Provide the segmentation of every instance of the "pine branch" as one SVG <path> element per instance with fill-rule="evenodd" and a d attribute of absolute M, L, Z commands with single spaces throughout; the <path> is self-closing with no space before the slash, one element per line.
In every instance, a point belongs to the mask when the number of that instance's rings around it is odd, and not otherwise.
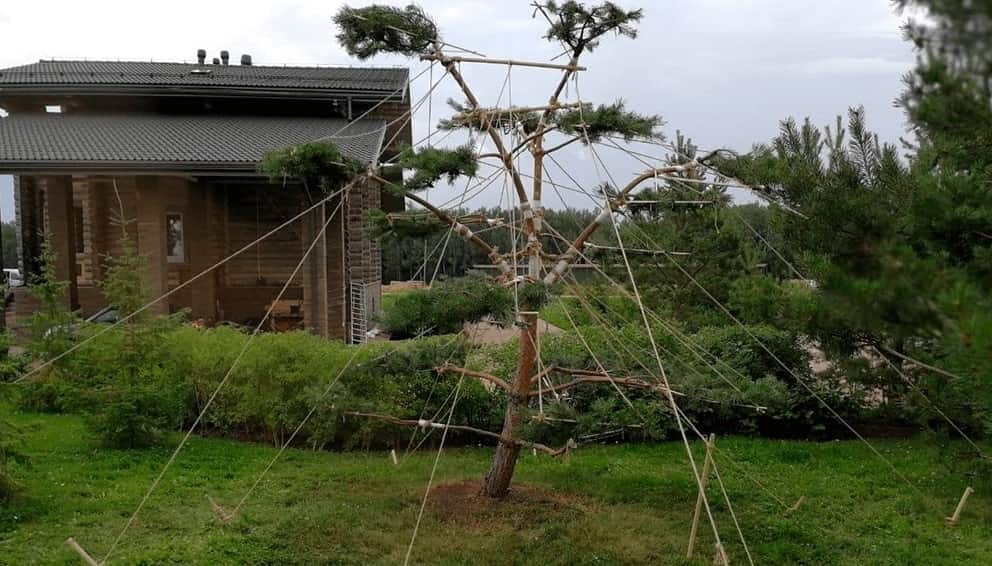
<path fill-rule="evenodd" d="M 415 202 L 433 214 L 442 222 L 450 227 L 453 232 L 476 246 L 487 255 L 493 265 L 500 269 L 501 273 L 507 277 L 512 276 L 512 269 L 500 253 L 477 235 L 467 226 L 459 222 L 450 215 L 419 196 L 405 189 L 402 185 L 398 185 L 380 176 L 372 174 L 371 178 L 381 183 Z"/>
<path fill-rule="evenodd" d="M 624 101 L 619 100 L 609 105 L 601 105 L 595 108 L 590 104 L 585 104 L 582 108 L 558 114 L 554 119 L 556 123 L 563 132 L 581 135 L 588 138 L 588 142 L 596 142 L 605 136 L 615 135 L 622 136 L 626 142 L 635 138 L 656 139 L 661 136 L 654 130 L 662 124 L 661 118 L 656 115 L 645 116 L 626 110 Z"/>
<path fill-rule="evenodd" d="M 425 12 L 418 6 L 411 4 L 403 8 L 380 5 L 373 5 L 361 8 L 342 7 L 334 17 L 334 21 L 340 30 L 336 38 L 349 54 L 363 60 L 370 58 L 381 53 L 399 54 L 411 57 L 424 53 L 440 40 L 437 26 Z"/>
<path fill-rule="evenodd" d="M 612 377 L 607 374 L 588 374 L 586 375 L 578 375 L 571 381 L 535 391 L 530 392 L 530 397 L 565 391 L 584 384 L 613 384 L 627 388 L 643 390 L 656 392 L 660 394 L 666 394 L 667 389 L 663 386 L 657 384 L 653 384 L 636 378 Z M 672 394 L 682 396 L 684 394 L 672 390 Z M 567 374 L 570 370 L 564 370 Z"/>
<path fill-rule="evenodd" d="M 478 157 L 470 146 L 463 146 L 453 150 L 449 149 L 427 147 L 417 149 L 407 148 L 403 150 L 398 160 L 399 165 L 403 168 L 413 170 L 413 176 L 404 183 L 404 190 L 409 191 L 419 191 L 433 186 L 444 177 L 450 183 L 460 176 L 474 177 L 477 173 Z"/>
<path fill-rule="evenodd" d="M 307 143 L 269 151 L 258 165 L 259 172 L 266 174 L 273 180 L 281 180 L 287 178 L 293 178 L 303 183 L 305 187 L 315 186 L 327 191 L 349 180 L 363 170 L 362 164 L 343 155 L 333 143 L 327 141 Z"/>
<path fill-rule="evenodd" d="M 392 416 L 375 413 L 357 412 L 345 412 L 344 415 L 380 420 L 392 424 L 406 426 L 414 426 L 427 429 L 444 429 L 468 432 L 495 439 L 505 443 L 514 444 L 526 448 L 532 448 L 550 455 L 555 456 L 566 454 L 577 447 L 575 441 L 570 439 L 563 447 L 556 449 L 543 444 L 503 436 L 499 434 L 469 426 L 461 425 L 447 425 L 425 419 L 414 420 L 397 418 Z"/>
<path fill-rule="evenodd" d="M 550 27 L 543 37 L 551 41 L 561 42 L 572 48 L 576 56 L 584 51 L 591 51 L 597 46 L 601 37 L 610 33 L 636 39 L 637 33 L 636 25 L 644 15 L 642 10 L 625 11 L 611 1 L 588 7 L 582 2 L 570 1 L 559 3 L 554 1 L 536 2 L 532 5 L 549 21 Z"/>
<path fill-rule="evenodd" d="M 436 368 L 437 372 L 445 374 L 458 374 L 463 375 L 491 383 L 499 387 L 509 394 L 513 391 L 509 383 L 502 379 L 487 373 L 475 371 L 453 365 L 449 363 L 445 364 Z"/>

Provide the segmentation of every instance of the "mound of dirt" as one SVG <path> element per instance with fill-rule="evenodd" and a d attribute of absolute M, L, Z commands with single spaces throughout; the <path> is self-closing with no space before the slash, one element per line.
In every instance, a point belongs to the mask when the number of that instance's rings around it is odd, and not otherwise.
<path fill-rule="evenodd" d="M 463 330 L 465 334 L 473 344 L 482 345 L 498 345 L 507 343 L 520 335 L 520 329 L 511 325 L 504 327 L 489 321 L 481 321 L 474 323 L 466 323 Z M 561 329 L 542 319 L 538 321 L 538 332 L 542 335 L 563 333 Z"/>
<path fill-rule="evenodd" d="M 497 524 L 505 526 L 524 525 L 531 526 L 536 522 L 555 515 L 583 512 L 587 510 L 578 496 L 553 491 L 540 487 L 521 484 L 514 484 L 509 494 L 503 499 L 494 499 L 480 494 L 480 480 L 464 480 L 456 482 L 441 484 L 434 487 L 428 500 L 428 508 L 442 521 L 472 528 L 485 528 Z"/>

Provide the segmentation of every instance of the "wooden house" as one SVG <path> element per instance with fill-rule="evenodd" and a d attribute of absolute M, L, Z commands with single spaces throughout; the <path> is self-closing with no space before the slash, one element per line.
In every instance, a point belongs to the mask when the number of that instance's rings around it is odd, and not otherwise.
<path fill-rule="evenodd" d="M 168 293 L 306 209 L 321 198 L 290 182 L 273 182 L 257 172 L 257 164 L 267 151 L 311 141 L 330 140 L 346 155 L 370 165 L 390 160 L 402 144 L 412 143 L 407 68 L 280 67 L 252 65 L 248 55 L 237 65 L 229 65 L 226 51 L 210 65 L 201 49 L 196 63 L 84 61 L 47 61 L 0 70 L 0 137 L 0 174 L 14 174 L 18 254 L 22 272 L 28 281 L 38 272 L 41 247 L 46 233 L 56 254 L 57 275 L 70 283 L 67 302 L 86 317 L 108 305 L 99 287 L 106 258 L 119 250 L 122 233 L 114 211 L 123 208 L 129 235 L 147 262 L 147 291 L 152 298 Z M 363 341 L 368 317 L 380 307 L 380 256 L 377 244 L 367 238 L 366 213 L 371 208 L 399 209 L 403 205 L 375 185 L 356 186 L 152 306 L 160 314 L 186 309 L 209 324 L 224 321 L 247 324 L 260 320 L 331 213 L 337 212 L 275 311 L 319 335 Z M 13 305 L 15 320 L 32 312 L 36 306 L 27 290 L 18 290 Z"/>

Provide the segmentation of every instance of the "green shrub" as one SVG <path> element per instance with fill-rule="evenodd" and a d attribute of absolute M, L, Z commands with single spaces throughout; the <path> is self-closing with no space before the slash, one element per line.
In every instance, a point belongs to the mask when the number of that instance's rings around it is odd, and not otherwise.
<path fill-rule="evenodd" d="M 67 380 L 55 377 L 51 374 L 44 379 L 24 382 L 19 385 L 15 397 L 17 406 L 22 410 L 43 413 L 52 413 L 57 414 L 77 412 L 84 412 L 91 409 L 98 401 L 92 389 L 82 387 Z"/>
<path fill-rule="evenodd" d="M 47 233 L 42 248 L 40 272 L 30 283 L 29 289 L 39 302 L 39 307 L 28 319 L 28 327 L 30 334 L 30 340 L 27 347 L 29 354 L 36 359 L 51 360 L 68 349 L 74 341 L 73 327 L 79 321 L 67 306 L 65 298 L 68 288 L 68 282 L 60 281 L 57 277 L 55 268 L 56 254 L 50 243 L 50 238 Z"/>
<path fill-rule="evenodd" d="M 135 385 L 111 394 L 109 399 L 92 418 L 91 427 L 105 447 L 131 449 L 152 446 L 161 442 L 167 432 L 173 429 L 176 423 L 176 417 L 181 411 L 176 397 L 173 392 L 156 382 L 145 385 Z"/>
<path fill-rule="evenodd" d="M 396 299 L 391 309 L 385 312 L 381 318 L 381 322 L 394 339 L 405 339 L 420 335 L 439 335 L 459 332 L 466 322 L 475 322 L 489 317 L 505 321 L 513 307 L 513 296 L 510 291 L 485 278 L 467 277 L 435 283 L 431 289 L 413 291 Z"/>
<path fill-rule="evenodd" d="M 6 503 L 13 497 L 19 486 L 8 470 L 8 464 L 16 459 L 24 459 L 23 455 L 16 450 L 20 439 L 20 431 L 12 425 L 4 421 L 0 421 L 0 503 Z"/>

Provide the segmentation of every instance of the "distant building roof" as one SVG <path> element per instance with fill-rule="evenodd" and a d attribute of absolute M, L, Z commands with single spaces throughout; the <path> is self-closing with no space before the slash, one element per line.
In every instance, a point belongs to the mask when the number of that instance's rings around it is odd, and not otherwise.
<path fill-rule="evenodd" d="M 342 119 L 203 115 L 194 116 L 143 114 L 64 114 L 22 113 L 0 119 L 0 173 L 56 171 L 121 171 L 252 172 L 265 154 L 270 150 L 328 138 L 348 157 L 368 163 L 377 157 L 383 141 L 386 125 L 383 120 L 363 120 L 351 122 Z"/>
<path fill-rule="evenodd" d="M 79 87 L 94 88 L 119 87 L 127 89 L 162 87 L 186 87 L 197 90 L 216 88 L 298 90 L 323 90 L 388 93 L 405 88 L 408 80 L 408 68 L 288 67 L 245 65 L 224 65 L 158 62 L 88 61 L 43 60 L 35 63 L 0 70 L 0 91 L 33 87 Z"/>

